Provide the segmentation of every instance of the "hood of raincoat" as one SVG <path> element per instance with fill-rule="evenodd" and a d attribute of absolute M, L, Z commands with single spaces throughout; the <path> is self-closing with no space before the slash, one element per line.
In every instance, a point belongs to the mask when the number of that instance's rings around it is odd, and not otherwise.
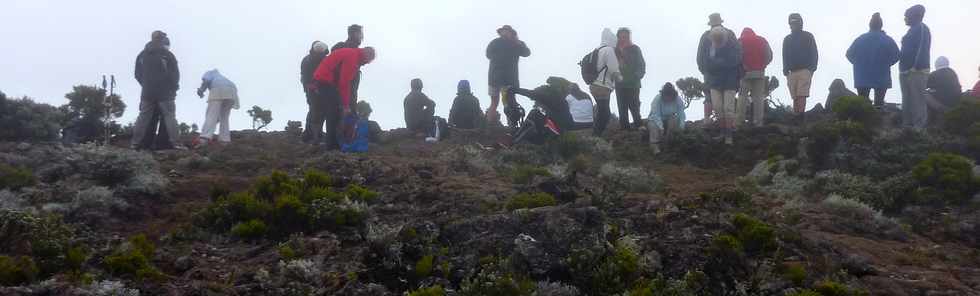
<path fill-rule="evenodd" d="M 936 59 L 935 64 L 935 69 L 938 70 L 946 68 L 949 68 L 950 63 L 947 57 L 943 56 L 941 56 Z"/>
<path fill-rule="evenodd" d="M 612 31 L 611 29 L 607 28 L 605 28 L 602 33 L 601 42 L 600 46 L 605 46 L 616 47 L 618 43 L 618 40 L 616 36 Z"/>
<path fill-rule="evenodd" d="M 422 80 L 417 78 L 412 80 L 411 81 L 411 90 L 414 91 L 420 91 L 423 87 L 423 82 L 421 81 Z"/>
<path fill-rule="evenodd" d="M 924 17 L 925 11 L 925 7 L 921 5 L 915 5 L 910 8 L 906 11 L 905 15 L 909 20 L 912 25 L 922 23 Z"/>
<path fill-rule="evenodd" d="M 469 81 L 467 80 L 462 80 L 458 82 L 457 91 L 457 95 L 473 94 L 472 93 Z"/>

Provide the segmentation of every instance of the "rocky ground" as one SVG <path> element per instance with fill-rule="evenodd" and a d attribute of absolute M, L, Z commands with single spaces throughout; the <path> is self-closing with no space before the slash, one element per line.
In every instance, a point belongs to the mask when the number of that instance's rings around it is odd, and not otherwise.
<path fill-rule="evenodd" d="M 0 260 L 0 295 L 873 295 L 980 295 L 980 217 L 976 210 L 979 199 L 970 195 L 958 204 L 915 203 L 899 206 L 878 201 L 907 194 L 890 192 L 915 165 L 933 151 L 969 153 L 959 140 L 928 137 L 927 144 L 903 146 L 917 136 L 885 129 L 863 146 L 843 141 L 817 163 L 810 130 L 779 124 L 740 130 L 734 147 L 725 147 L 697 124 L 661 155 L 651 156 L 639 132 L 614 131 L 604 140 L 581 135 L 538 146 L 496 147 L 501 132 L 460 133 L 448 141 L 430 144 L 400 131 L 390 132 L 385 143 L 364 154 L 324 152 L 285 132 L 235 132 L 233 145 L 190 151 L 134 152 L 122 148 L 34 143 L 0 143 L 0 158 L 11 167 L 26 169 L 35 180 L 0 191 L 0 253 L 10 256 Z M 281 210 L 289 188 L 270 193 L 270 231 L 252 237 L 218 222 L 236 208 L 214 206 L 243 191 L 261 197 L 279 170 L 303 203 L 310 202 L 309 216 L 323 205 L 305 198 L 314 177 L 305 172 L 315 169 L 331 177 L 321 185 L 342 195 L 330 209 L 346 213 L 345 219 L 287 229 Z M 865 149 L 897 144 L 906 166 L 886 149 Z M 36 267 L 33 273 L 24 270 L 17 258 L 32 258 Z M 351 193 L 352 184 L 378 194 Z"/>

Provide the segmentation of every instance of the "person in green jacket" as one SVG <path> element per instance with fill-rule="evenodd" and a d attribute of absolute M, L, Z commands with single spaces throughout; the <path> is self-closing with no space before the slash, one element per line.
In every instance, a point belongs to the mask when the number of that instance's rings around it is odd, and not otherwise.
<path fill-rule="evenodd" d="M 473 94 L 468 80 L 462 80 L 458 82 L 457 95 L 453 102 L 449 116 L 449 124 L 460 129 L 475 129 L 483 126 L 483 113 L 478 100 Z"/>
<path fill-rule="evenodd" d="M 639 98 L 641 83 L 646 71 L 646 65 L 640 47 L 634 44 L 631 39 L 631 30 L 624 27 L 617 30 L 617 51 L 620 61 L 620 70 L 623 76 L 623 80 L 616 85 L 616 90 L 618 111 L 621 128 L 630 130 L 641 127 L 642 122 L 642 118 L 640 114 L 640 102 Z M 629 116 L 631 113 L 634 123 L 630 126 Z"/>

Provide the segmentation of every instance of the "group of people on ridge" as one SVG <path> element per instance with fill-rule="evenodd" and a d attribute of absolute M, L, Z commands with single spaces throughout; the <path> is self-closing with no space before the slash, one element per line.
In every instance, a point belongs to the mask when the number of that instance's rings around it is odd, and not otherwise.
<path fill-rule="evenodd" d="M 620 127 L 625 130 L 647 129 L 654 153 L 659 152 L 660 144 L 685 127 L 687 102 L 670 82 L 665 83 L 654 98 L 645 125 L 640 114 L 640 90 L 646 71 L 646 62 L 639 46 L 633 43 L 631 29 L 621 28 L 615 32 L 607 28 L 601 32 L 599 45 L 579 62 L 588 91 L 564 77 L 548 77 L 544 84 L 533 89 L 520 88 L 519 60 L 530 56 L 530 49 L 513 27 L 506 25 L 497 29 L 498 38 L 491 40 L 486 49 L 490 105 L 484 112 L 467 79 L 460 81 L 447 121 L 435 115 L 436 103 L 422 92 L 424 82 L 417 78 L 410 82 L 410 91 L 404 101 L 406 127 L 410 132 L 426 135 L 427 140 L 438 140 L 444 129 L 477 129 L 500 121 L 498 106 L 502 104 L 507 124 L 514 131 L 523 123 L 525 112 L 516 99 L 516 95 L 527 97 L 545 112 L 558 131 L 591 129 L 594 136 L 602 136 L 609 122 L 611 95 L 616 93 Z M 909 29 L 899 44 L 883 31 L 883 21 L 879 12 L 872 15 L 868 31 L 855 40 L 845 54 L 854 67 L 855 94 L 839 78 L 832 83 L 826 107 L 830 108 L 834 98 L 857 95 L 869 98 L 874 90 L 873 105 L 883 107 L 886 92 L 892 87 L 891 67 L 899 63 L 902 98 L 902 122 L 905 127 L 919 129 L 957 103 L 961 95 L 960 81 L 944 56 L 935 60 L 935 72 L 930 72 L 931 33 L 924 23 L 925 6 L 916 5 L 905 11 L 905 22 Z M 735 129 L 746 123 L 762 127 L 770 89 L 766 68 L 774 61 L 770 43 L 751 28 L 744 28 L 738 37 L 726 27 L 720 13 L 709 15 L 708 29 L 700 38 L 697 53 L 697 65 L 704 78 L 705 121 L 717 123 L 725 143 L 731 145 Z M 365 151 L 367 140 L 357 140 L 354 135 L 363 134 L 358 128 L 380 130 L 376 123 L 367 121 L 371 107 L 358 101 L 357 93 L 360 82 L 360 67 L 375 60 L 375 49 L 360 46 L 364 38 L 363 27 L 351 24 L 348 28 L 348 38 L 330 48 L 322 41 L 315 41 L 301 63 L 301 81 L 309 107 L 302 138 L 304 142 L 347 151 Z M 176 59 L 169 49 L 170 41 L 166 33 L 156 30 L 137 59 L 135 74 L 143 88 L 139 113 L 132 142 L 133 148 L 178 148 L 174 101 L 179 85 L 179 72 Z M 819 56 L 814 36 L 803 29 L 803 16 L 794 12 L 787 17 L 790 31 L 782 43 L 783 71 L 798 119 L 802 122 Z M 216 142 L 230 142 L 228 119 L 230 110 L 239 108 L 237 88 L 233 82 L 214 69 L 205 73 L 197 93 L 201 98 L 208 91 L 208 107 L 202 133 L 195 146 L 213 143 L 215 129 L 221 125 Z M 979 81 L 971 92 L 980 95 Z"/>

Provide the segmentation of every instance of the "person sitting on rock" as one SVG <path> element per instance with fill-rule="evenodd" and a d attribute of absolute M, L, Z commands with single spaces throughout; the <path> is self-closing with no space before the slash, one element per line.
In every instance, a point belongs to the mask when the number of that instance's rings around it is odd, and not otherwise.
<path fill-rule="evenodd" d="M 929 76 L 927 82 L 927 93 L 925 97 L 927 105 L 929 122 L 932 124 L 938 123 L 944 113 L 955 106 L 959 101 L 962 95 L 962 87 L 955 71 L 949 67 L 949 60 L 943 56 L 939 56 L 935 62 L 935 70 Z"/>
<path fill-rule="evenodd" d="M 365 123 L 368 127 L 368 139 L 370 143 L 378 143 L 382 142 L 381 136 L 383 131 L 377 121 L 370 120 L 370 116 L 373 111 L 369 103 L 363 100 L 357 102 L 356 111 L 360 120 Z"/>
<path fill-rule="evenodd" d="M 457 91 L 457 95 L 453 102 L 450 112 L 448 123 L 455 128 L 464 129 L 475 129 L 484 126 L 484 116 L 478 99 L 473 94 L 468 80 L 462 80 L 458 82 Z"/>
<path fill-rule="evenodd" d="M 827 110 L 832 110 L 832 106 L 834 102 L 843 97 L 850 97 L 857 96 L 857 94 L 849 89 L 847 87 L 842 79 L 835 79 L 832 83 L 829 88 L 829 93 L 826 101 L 823 107 Z"/>
<path fill-rule="evenodd" d="M 572 119 L 572 130 L 584 130 L 593 128 L 594 116 L 594 104 L 590 95 L 581 90 L 577 84 L 573 83 L 569 85 L 569 94 L 567 95 L 565 100 L 567 101 Z"/>
<path fill-rule="evenodd" d="M 430 99 L 422 92 L 423 84 L 421 80 L 417 78 L 411 81 L 411 91 L 406 97 L 404 101 L 404 115 L 407 129 L 414 133 L 428 133 L 432 128 L 435 105 L 434 101 Z"/>
<path fill-rule="evenodd" d="M 668 82 L 662 88 L 651 104 L 651 110 L 648 117 L 648 125 L 650 146 L 654 154 L 660 153 L 660 144 L 667 141 L 677 132 L 683 130 L 686 120 L 685 110 L 686 108 L 685 103 L 681 100 L 677 91 L 673 85 Z"/>

